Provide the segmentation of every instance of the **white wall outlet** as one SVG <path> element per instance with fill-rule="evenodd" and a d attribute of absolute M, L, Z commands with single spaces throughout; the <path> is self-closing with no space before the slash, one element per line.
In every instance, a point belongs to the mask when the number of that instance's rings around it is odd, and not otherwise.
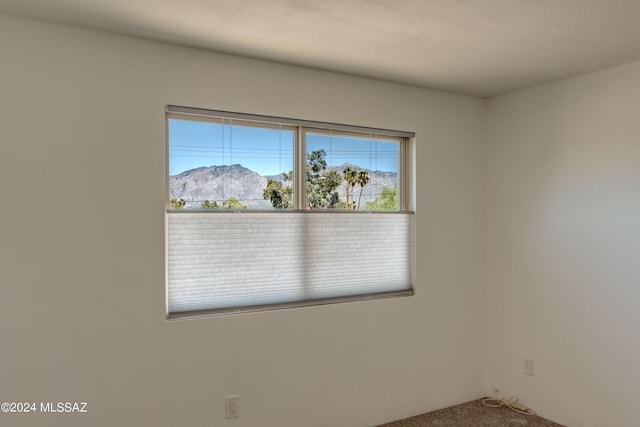
<path fill-rule="evenodd" d="M 535 374 L 535 370 L 534 359 L 528 357 L 524 359 L 524 373 L 527 375 L 534 376 Z"/>
<path fill-rule="evenodd" d="M 239 395 L 234 395 L 225 397 L 225 415 L 226 419 L 234 418 L 239 417 Z"/>

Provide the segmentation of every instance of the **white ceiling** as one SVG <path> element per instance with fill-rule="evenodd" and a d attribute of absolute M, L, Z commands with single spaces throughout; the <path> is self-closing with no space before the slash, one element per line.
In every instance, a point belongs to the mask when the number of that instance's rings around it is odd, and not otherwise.
<path fill-rule="evenodd" d="M 640 59 L 640 0 L 0 0 L 0 12 L 149 38 L 218 51 L 377 78 L 485 97 Z"/>

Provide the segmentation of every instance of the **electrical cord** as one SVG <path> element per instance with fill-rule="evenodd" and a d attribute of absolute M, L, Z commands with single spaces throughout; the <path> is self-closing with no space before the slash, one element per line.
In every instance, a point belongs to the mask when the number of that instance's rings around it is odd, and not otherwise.
<path fill-rule="evenodd" d="M 501 406 L 505 406 L 510 409 L 517 413 L 525 415 L 535 415 L 535 411 L 518 402 L 518 397 L 512 397 L 507 399 L 502 397 L 496 393 L 496 398 L 486 398 L 482 400 L 483 405 L 490 407 L 497 408 Z"/>

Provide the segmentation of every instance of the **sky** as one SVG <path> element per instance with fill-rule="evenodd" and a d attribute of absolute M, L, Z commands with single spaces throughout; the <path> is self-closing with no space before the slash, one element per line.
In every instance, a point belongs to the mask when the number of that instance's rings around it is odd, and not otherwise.
<path fill-rule="evenodd" d="M 286 173 L 293 169 L 293 154 L 294 132 L 288 129 L 266 128 L 170 119 L 169 124 L 169 175 L 175 175 L 188 170 L 203 166 L 239 164 L 264 176 Z M 367 169 L 393 172 L 397 172 L 398 162 L 398 144 L 394 142 L 372 139 L 351 138 L 307 133 L 307 152 L 320 149 L 325 149 L 327 163 L 331 166 L 337 166 L 347 162 Z"/>

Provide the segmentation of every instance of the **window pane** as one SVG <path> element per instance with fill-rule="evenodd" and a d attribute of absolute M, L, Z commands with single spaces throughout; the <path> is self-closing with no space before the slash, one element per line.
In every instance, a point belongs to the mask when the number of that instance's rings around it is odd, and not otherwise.
<path fill-rule="evenodd" d="M 248 123 L 222 123 L 169 119 L 169 180 L 171 208 L 212 209 L 220 208 L 253 209 L 291 208 L 292 188 L 290 180 L 293 163 L 294 131 L 288 128 L 254 126 Z"/>
<path fill-rule="evenodd" d="M 314 209 L 330 208 L 335 209 L 370 210 L 398 210 L 398 176 L 399 142 L 374 138 L 345 136 L 311 132 L 306 134 L 306 202 L 307 208 Z"/>

